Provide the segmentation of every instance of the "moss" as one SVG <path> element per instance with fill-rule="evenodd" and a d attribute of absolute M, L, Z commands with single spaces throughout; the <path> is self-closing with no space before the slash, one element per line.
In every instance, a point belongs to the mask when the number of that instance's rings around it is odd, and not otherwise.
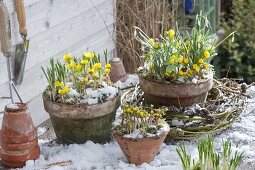
<path fill-rule="evenodd" d="M 76 143 L 84 143 L 88 140 L 91 140 L 96 143 L 105 143 L 110 141 L 111 137 L 111 127 L 115 117 L 115 112 L 109 114 L 104 116 L 91 119 L 73 119 L 63 118 L 57 117 L 53 115 L 50 115 L 53 126 L 59 143 L 67 144 Z"/>

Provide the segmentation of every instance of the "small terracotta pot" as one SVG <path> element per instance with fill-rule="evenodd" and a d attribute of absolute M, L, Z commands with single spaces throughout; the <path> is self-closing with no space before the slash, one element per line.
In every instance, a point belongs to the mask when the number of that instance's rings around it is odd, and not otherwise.
<path fill-rule="evenodd" d="M 125 137 L 117 135 L 118 134 L 113 134 L 114 137 L 117 141 L 122 151 L 126 157 L 129 163 L 136 164 L 134 165 L 139 165 L 146 162 L 147 163 L 149 163 L 154 160 L 154 159 L 160 148 L 168 133 L 169 132 L 165 132 L 164 134 L 163 132 L 160 136 L 150 137 L 138 139 L 125 138 Z"/>
<path fill-rule="evenodd" d="M 190 106 L 194 104 L 195 103 L 201 103 L 205 101 L 207 96 L 208 91 L 212 88 L 213 84 L 213 76 L 204 81 L 196 83 L 178 84 L 170 84 L 154 82 L 147 79 L 140 75 L 139 76 L 139 83 L 141 87 L 141 88 L 144 92 L 144 97 L 146 102 L 158 106 L 172 106 L 181 107 Z"/>
<path fill-rule="evenodd" d="M 114 58 L 108 62 L 111 64 L 112 68 L 110 74 L 110 78 L 113 83 L 114 83 L 120 80 L 120 81 L 124 82 L 127 78 L 127 74 L 126 73 L 125 68 L 121 59 L 119 58 Z"/>
<path fill-rule="evenodd" d="M 27 106 L 27 104 L 23 103 L 19 103 L 15 105 L 18 107 L 12 107 L 9 105 L 6 106 L 3 118 L 2 127 L 0 133 L 0 155 L 2 164 L 9 167 L 15 168 L 24 166 L 27 160 L 34 160 L 38 158 L 40 154 L 40 151 L 38 143 L 36 129 L 33 123 L 29 112 Z"/>

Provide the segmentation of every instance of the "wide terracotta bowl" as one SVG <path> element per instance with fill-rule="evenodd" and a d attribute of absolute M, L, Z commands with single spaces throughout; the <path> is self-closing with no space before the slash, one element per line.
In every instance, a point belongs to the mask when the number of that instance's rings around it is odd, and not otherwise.
<path fill-rule="evenodd" d="M 139 82 L 140 86 L 144 93 L 145 102 L 159 106 L 172 106 L 181 107 L 190 106 L 194 104 L 195 103 L 201 103 L 205 101 L 207 96 L 208 91 L 212 88 L 213 84 L 213 76 L 212 76 L 206 80 L 196 83 L 171 84 L 169 83 L 160 83 L 149 80 L 140 75 L 139 76 Z"/>

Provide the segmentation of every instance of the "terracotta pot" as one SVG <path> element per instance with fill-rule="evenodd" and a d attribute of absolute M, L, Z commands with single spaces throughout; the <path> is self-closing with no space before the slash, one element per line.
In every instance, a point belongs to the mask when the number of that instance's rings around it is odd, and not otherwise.
<path fill-rule="evenodd" d="M 113 134 L 114 137 L 117 141 L 122 151 L 126 157 L 129 163 L 136 164 L 134 165 L 139 165 L 146 162 L 147 163 L 149 163 L 154 160 L 154 159 L 160 148 L 168 133 L 169 132 L 165 132 L 164 134 L 163 132 L 160 136 L 150 137 L 138 139 L 125 138 L 125 137 L 117 135 L 118 134 Z"/>
<path fill-rule="evenodd" d="M 112 68 L 110 74 L 110 78 L 113 83 L 114 83 L 120 80 L 120 81 L 124 82 L 127 78 L 127 74 L 126 73 L 125 68 L 121 59 L 119 58 L 114 58 L 108 62 L 111 64 Z"/>
<path fill-rule="evenodd" d="M 208 91 L 212 88 L 213 82 L 213 76 L 206 80 L 198 83 L 178 84 L 166 84 L 154 82 L 146 79 L 140 75 L 139 76 L 139 83 L 141 87 L 141 88 L 144 92 L 144 97 L 146 102 L 149 103 L 159 106 L 177 106 L 175 107 L 189 106 L 193 105 L 195 103 L 200 103 L 205 101 L 207 96 Z"/>
<path fill-rule="evenodd" d="M 0 155 L 2 164 L 6 166 L 15 168 L 24 166 L 27 160 L 34 160 L 38 158 L 40 154 L 40 150 L 38 144 L 37 135 L 36 130 L 27 107 L 27 104 L 23 103 L 18 103 L 16 108 L 9 105 L 6 106 L 3 118 L 2 127 L 0 133 L 0 146 L 1 144 Z"/>
<path fill-rule="evenodd" d="M 111 100 L 107 101 L 103 103 L 90 105 L 80 104 L 68 104 L 50 101 L 43 96 L 44 106 L 45 110 L 49 113 L 53 127 L 57 137 L 57 141 L 64 144 L 79 143 L 85 143 L 88 139 L 96 143 L 105 143 L 110 141 L 111 137 L 111 125 L 115 118 L 117 108 L 119 107 L 120 102 L 120 98 L 121 97 L 117 96 Z"/>

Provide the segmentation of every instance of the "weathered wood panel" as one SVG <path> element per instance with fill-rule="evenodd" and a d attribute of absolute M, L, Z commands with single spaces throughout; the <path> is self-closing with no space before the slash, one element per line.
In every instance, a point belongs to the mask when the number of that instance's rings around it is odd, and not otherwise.
<path fill-rule="evenodd" d="M 40 98 L 42 92 L 46 85 L 46 81 L 43 76 L 41 69 L 41 66 L 48 66 L 50 57 L 61 58 L 66 52 L 71 52 L 75 55 L 81 55 L 84 50 L 91 50 L 102 53 L 104 49 L 108 48 L 108 51 L 113 52 L 115 48 L 112 40 L 112 36 L 114 28 L 114 18 L 113 11 L 114 1 L 110 0 L 92 0 L 96 6 L 95 8 L 90 0 L 25 0 L 26 11 L 27 15 L 27 25 L 30 38 L 30 46 L 27 61 L 25 75 L 22 85 L 17 87 L 24 101 L 29 102 L 30 110 L 41 113 L 32 113 L 33 118 L 39 118 L 34 122 L 37 124 L 44 120 L 46 114 L 42 108 L 42 104 Z M 18 32 L 18 26 L 12 0 L 4 0 L 8 7 L 11 16 L 12 32 L 12 39 L 14 45 L 22 41 Z M 5 58 L 0 55 L 0 96 L 8 96 L 8 92 L 6 66 Z M 4 106 L 10 101 L 6 100 L 0 99 L 0 111 L 4 110 Z M 101 15 L 97 12 L 97 8 Z"/>

